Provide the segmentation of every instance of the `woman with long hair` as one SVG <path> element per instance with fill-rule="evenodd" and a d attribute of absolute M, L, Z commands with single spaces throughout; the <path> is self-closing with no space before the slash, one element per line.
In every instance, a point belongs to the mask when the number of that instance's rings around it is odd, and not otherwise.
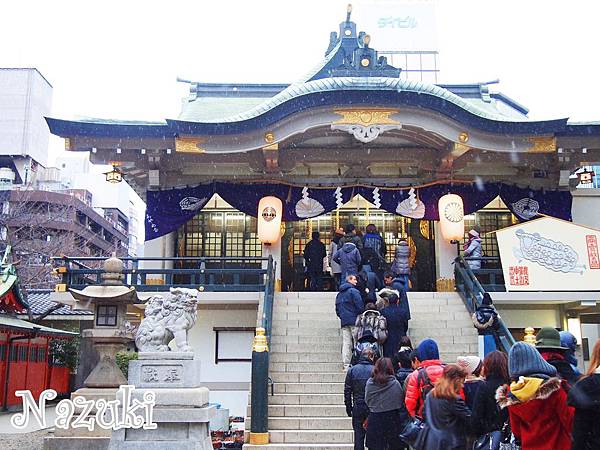
<path fill-rule="evenodd" d="M 370 411 L 367 422 L 366 445 L 370 450 L 388 450 L 405 448 L 398 438 L 398 434 L 402 429 L 408 417 L 404 404 L 402 388 L 395 377 L 391 358 L 380 358 L 376 363 L 371 377 L 367 382 L 365 389 L 365 401 Z"/>
<path fill-rule="evenodd" d="M 594 346 L 589 367 L 584 377 L 571 388 L 568 395 L 568 405 L 575 407 L 575 412 L 572 435 L 572 450 L 585 450 L 600 449 L 600 341 L 599 339 Z"/>
<path fill-rule="evenodd" d="M 497 404 L 495 397 L 496 392 L 499 387 L 509 383 L 508 366 L 508 359 L 505 353 L 498 351 L 489 352 L 484 359 L 483 364 L 482 374 L 485 380 L 479 387 L 476 394 L 473 402 L 472 415 L 472 428 L 475 435 L 480 436 L 493 431 L 501 430 L 508 421 L 508 412 L 505 408 L 501 410 Z"/>
<path fill-rule="evenodd" d="M 466 445 L 466 426 L 470 419 L 471 412 L 462 399 L 461 394 L 467 373 L 464 368 L 456 364 L 450 364 L 444 367 L 442 378 L 438 379 L 433 390 L 426 396 L 424 414 L 427 428 L 422 448 L 429 450 L 463 450 Z"/>

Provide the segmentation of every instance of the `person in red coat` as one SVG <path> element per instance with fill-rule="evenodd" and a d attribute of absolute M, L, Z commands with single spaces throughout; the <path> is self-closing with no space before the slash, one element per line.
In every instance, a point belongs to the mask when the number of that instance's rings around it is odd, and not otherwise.
<path fill-rule="evenodd" d="M 444 368 L 439 358 L 439 352 L 437 344 L 433 339 L 425 339 L 419 345 L 416 350 L 416 362 L 419 368 L 409 375 L 406 382 L 407 384 L 405 400 L 406 409 L 411 417 L 422 417 L 422 411 L 424 406 L 426 394 L 433 388 L 438 379 L 442 377 Z"/>
<path fill-rule="evenodd" d="M 522 450 L 569 450 L 571 446 L 571 432 L 573 424 L 574 409 L 567 405 L 567 395 L 562 386 L 563 381 L 558 378 L 556 369 L 544 360 L 536 349 L 528 343 L 518 342 L 511 349 L 509 353 L 509 374 L 513 383 L 498 388 L 496 398 L 501 408 L 508 408 L 511 429 L 515 437 L 520 441 Z"/>

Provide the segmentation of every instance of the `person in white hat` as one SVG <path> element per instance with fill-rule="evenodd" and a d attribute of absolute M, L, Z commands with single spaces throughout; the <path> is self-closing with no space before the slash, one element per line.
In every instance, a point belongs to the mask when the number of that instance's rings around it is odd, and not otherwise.
<path fill-rule="evenodd" d="M 481 258 L 483 254 L 482 249 L 481 240 L 479 232 L 474 229 L 471 229 L 468 234 L 469 238 L 467 242 L 464 245 L 464 257 Z M 481 269 L 481 260 L 467 260 L 467 264 L 468 264 L 471 270 L 476 270 Z"/>

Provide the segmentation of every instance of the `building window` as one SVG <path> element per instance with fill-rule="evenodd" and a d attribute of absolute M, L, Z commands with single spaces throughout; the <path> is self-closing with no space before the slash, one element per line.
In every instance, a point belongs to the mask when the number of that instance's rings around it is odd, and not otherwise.
<path fill-rule="evenodd" d="M 117 306 L 109 305 L 98 305 L 97 310 L 96 321 L 96 325 L 101 326 L 116 326 L 117 322 Z"/>

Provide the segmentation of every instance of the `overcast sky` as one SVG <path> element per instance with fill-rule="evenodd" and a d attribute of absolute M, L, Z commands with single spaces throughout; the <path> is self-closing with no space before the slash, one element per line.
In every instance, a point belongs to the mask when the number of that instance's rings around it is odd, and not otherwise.
<path fill-rule="evenodd" d="M 178 77 L 207 82 L 294 82 L 322 59 L 330 34 L 345 17 L 346 1 L 334 0 L 269 1 L 197 0 L 141 1 L 133 0 L 73 1 L 60 0 L 44 1 L 21 0 L 3 3 L 0 33 L 0 67 L 37 67 L 53 86 L 53 116 L 65 118 L 80 116 L 132 119 L 160 119 L 176 117 L 188 86 L 175 81 Z M 600 90 L 598 86 L 600 63 L 598 20 L 600 16 L 600 2 L 585 0 L 556 1 L 550 0 L 440 0 L 436 2 L 437 28 L 441 65 L 440 83 L 485 81 L 500 78 L 501 84 L 494 87 L 530 108 L 530 117 L 542 118 L 570 117 L 574 120 L 600 120 Z M 356 8 L 352 18 L 362 31 L 360 11 Z M 372 35 L 372 47 L 377 48 L 377 37 L 374 30 L 364 30 Z M 52 148 L 61 148 L 62 142 L 53 139 Z"/>

